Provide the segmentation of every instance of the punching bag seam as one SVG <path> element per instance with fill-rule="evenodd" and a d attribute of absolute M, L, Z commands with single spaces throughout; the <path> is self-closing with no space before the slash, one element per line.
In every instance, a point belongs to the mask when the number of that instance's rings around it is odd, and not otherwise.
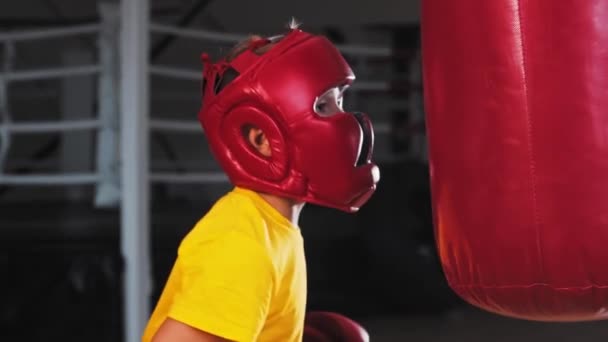
<path fill-rule="evenodd" d="M 520 61 L 522 76 L 524 96 L 524 109 L 526 117 L 528 146 L 529 163 L 532 203 L 532 210 L 534 218 L 534 226 L 536 237 L 536 242 L 538 263 L 538 267 L 542 280 L 546 279 L 543 264 L 543 251 L 541 243 L 540 220 L 540 215 L 538 210 L 537 195 L 537 182 L 536 167 L 535 152 L 533 144 L 533 122 L 530 112 L 530 94 L 528 84 L 527 55 L 526 52 L 526 40 L 524 28 L 521 0 L 517 0 L 517 28 L 519 31 L 519 45 Z"/>

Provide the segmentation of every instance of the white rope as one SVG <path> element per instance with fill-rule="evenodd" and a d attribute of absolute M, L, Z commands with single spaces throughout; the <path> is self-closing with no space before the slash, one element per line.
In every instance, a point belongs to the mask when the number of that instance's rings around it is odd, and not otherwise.
<path fill-rule="evenodd" d="M 14 133 L 37 133 L 60 132 L 70 131 L 87 130 L 95 129 L 100 127 L 100 123 L 99 120 L 93 119 L 91 120 L 77 120 L 71 121 L 49 122 L 14 123 L 0 124 L 0 130 L 5 130 Z"/>
<path fill-rule="evenodd" d="M 99 65 L 85 65 L 85 66 L 44 69 L 28 71 L 22 71 L 8 72 L 5 76 L 8 81 L 26 81 L 44 79 L 61 78 L 63 77 L 89 75 L 98 74 L 101 69 Z"/>
<path fill-rule="evenodd" d="M 151 24 L 150 28 L 152 32 L 177 35 L 189 38 L 213 41 L 232 44 L 237 43 L 246 39 L 248 35 L 216 32 L 203 30 L 181 28 L 160 24 Z M 337 48 L 344 54 L 355 56 L 382 57 L 392 56 L 392 51 L 390 48 L 382 47 L 374 47 L 359 45 L 337 45 Z"/>
<path fill-rule="evenodd" d="M 150 181 L 158 183 L 172 183 L 181 184 L 204 183 L 202 184 L 224 183 L 228 182 L 228 177 L 224 173 L 220 172 L 203 172 L 199 173 L 152 173 L 150 176 Z"/>
<path fill-rule="evenodd" d="M 392 49 L 385 47 L 377 47 L 358 45 L 335 45 L 343 54 L 352 56 L 371 57 L 388 57 L 392 55 Z"/>
<path fill-rule="evenodd" d="M 202 129 L 198 121 L 180 121 L 161 119 L 152 119 L 150 122 L 150 128 L 154 130 L 161 131 L 172 131 L 185 132 L 202 133 Z M 389 133 L 390 129 L 390 124 L 384 123 L 380 123 L 378 124 L 374 124 L 374 129 L 375 133 L 381 134 L 385 134 Z"/>
<path fill-rule="evenodd" d="M 15 56 L 14 45 L 12 41 L 8 41 L 3 47 L 4 57 L 4 64 L 2 68 L 2 72 L 0 75 L 0 124 L 8 124 L 12 121 L 9 104 L 8 93 L 9 82 L 5 75 L 12 70 Z M 0 126 L 0 174 L 3 173 L 5 162 L 6 161 L 11 144 L 11 135 L 9 131 Z"/>
<path fill-rule="evenodd" d="M 177 163 L 174 161 L 168 160 L 154 159 L 150 160 L 152 172 L 170 172 L 176 169 L 178 166 L 186 170 L 191 170 L 188 172 L 197 172 L 220 171 L 217 163 L 213 160 L 209 161 L 208 158 L 198 158 L 200 159 L 181 160 Z"/>
<path fill-rule="evenodd" d="M 180 121 L 160 119 L 150 119 L 150 129 L 158 131 L 168 131 L 191 132 L 202 133 L 202 129 L 200 123 L 197 121 Z"/>
<path fill-rule="evenodd" d="M 90 24 L 88 25 L 84 25 L 61 28 L 50 28 L 38 30 L 16 32 L 4 33 L 0 33 L 0 42 L 7 41 L 19 41 L 41 39 L 60 37 L 92 33 L 99 31 L 101 25 L 97 24 Z"/>
<path fill-rule="evenodd" d="M 202 77 L 202 72 L 172 67 L 155 65 L 151 65 L 149 68 L 150 74 L 158 76 L 170 77 L 185 80 L 197 81 L 201 81 Z"/>
<path fill-rule="evenodd" d="M 151 75 L 160 76 L 181 79 L 181 80 L 200 81 L 202 77 L 200 71 L 195 71 L 186 69 L 167 66 L 153 65 L 149 68 Z M 355 91 L 386 91 L 390 90 L 390 84 L 385 81 L 357 81 L 348 89 Z"/>
<path fill-rule="evenodd" d="M 202 159 L 192 160 L 180 160 L 177 165 L 175 161 L 165 160 L 153 159 L 150 161 L 151 169 L 160 172 L 173 172 L 178 166 L 190 171 L 188 172 L 206 172 L 206 170 L 213 170 L 218 168 L 217 162 L 211 161 L 206 161 Z M 24 168 L 33 169 L 33 171 L 45 172 L 42 170 L 56 169 L 58 162 L 57 160 L 43 160 L 21 159 L 11 159 L 11 167 L 15 169 Z"/>
<path fill-rule="evenodd" d="M 150 29 L 152 32 L 178 35 L 189 38 L 204 40 L 208 40 L 226 43 L 237 43 L 247 38 L 247 35 L 233 34 L 215 32 L 204 30 L 181 28 L 160 24 L 156 24 L 150 23 Z"/>
<path fill-rule="evenodd" d="M 11 185 L 29 185 L 33 186 L 48 185 L 78 185 L 95 184 L 100 180 L 100 176 L 96 174 L 84 173 L 74 173 L 72 174 L 43 174 L 21 175 L 12 175 L 4 174 L 0 175 L 0 184 Z"/>

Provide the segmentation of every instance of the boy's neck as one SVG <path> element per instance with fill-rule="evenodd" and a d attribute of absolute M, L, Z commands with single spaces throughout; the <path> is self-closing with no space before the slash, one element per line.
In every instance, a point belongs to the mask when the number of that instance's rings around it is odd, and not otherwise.
<path fill-rule="evenodd" d="M 299 219 L 301 211 L 304 205 L 304 203 L 281 197 L 265 193 L 259 193 L 260 196 L 265 200 L 283 216 L 287 218 L 294 226 L 299 226 Z"/>

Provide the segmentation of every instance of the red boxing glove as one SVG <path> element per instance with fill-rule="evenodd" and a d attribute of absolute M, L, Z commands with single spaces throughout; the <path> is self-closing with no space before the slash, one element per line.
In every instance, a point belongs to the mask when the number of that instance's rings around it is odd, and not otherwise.
<path fill-rule="evenodd" d="M 303 342 L 369 342 L 369 335 L 365 329 L 358 323 L 340 314 L 328 312 L 308 312 L 305 320 L 305 324 Z"/>

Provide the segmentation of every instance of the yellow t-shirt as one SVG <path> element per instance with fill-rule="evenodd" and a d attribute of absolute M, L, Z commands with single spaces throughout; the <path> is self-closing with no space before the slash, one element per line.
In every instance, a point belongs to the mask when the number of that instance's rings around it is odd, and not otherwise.
<path fill-rule="evenodd" d="M 207 215 L 203 217 L 181 243 L 176 261 L 160 298 L 144 332 L 143 342 L 150 341 L 162 323 L 168 317 L 209 333 L 234 341 L 301 341 L 302 337 L 306 302 L 306 268 L 302 237 L 299 230 L 255 192 L 236 187 L 216 203 Z"/>

